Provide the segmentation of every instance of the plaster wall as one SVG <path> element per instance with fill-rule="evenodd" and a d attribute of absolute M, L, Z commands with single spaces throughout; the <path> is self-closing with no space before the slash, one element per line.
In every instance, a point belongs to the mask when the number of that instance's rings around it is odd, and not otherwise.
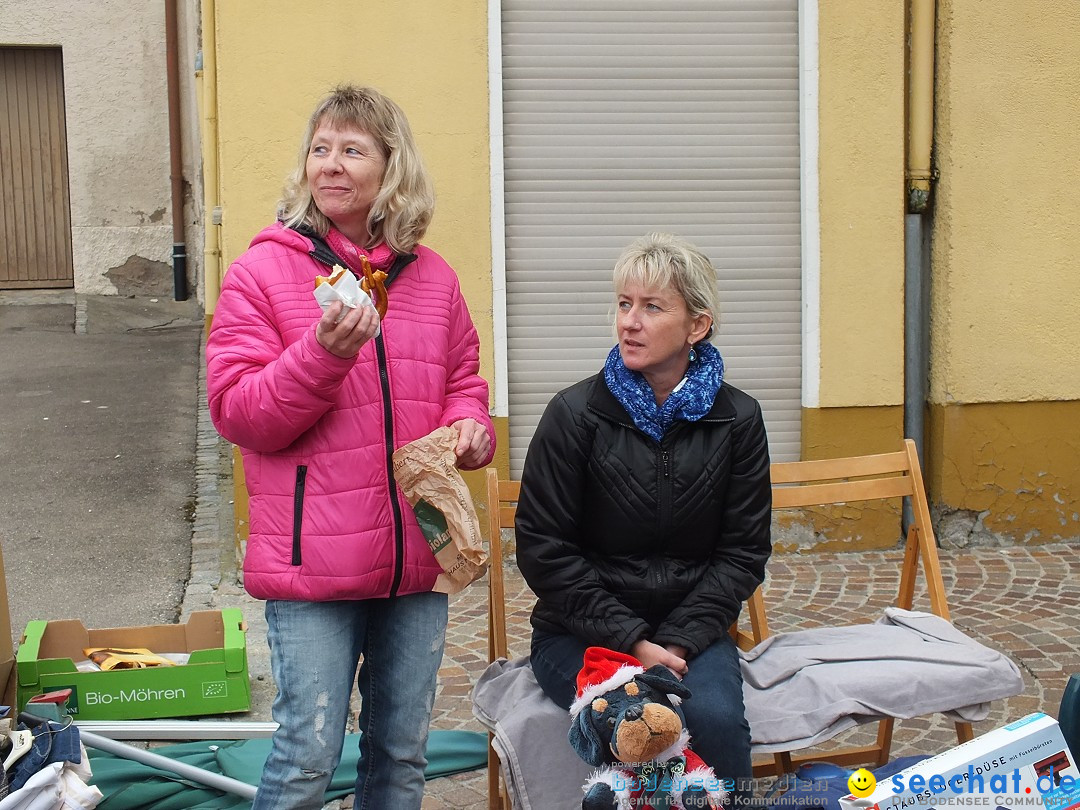
<path fill-rule="evenodd" d="M 1080 537 L 1080 432 L 1076 428 L 1080 414 L 1076 401 L 932 405 L 927 453 L 937 462 L 928 471 L 928 484 L 939 520 L 938 536 L 949 546 L 996 545 L 1004 541 L 1036 544 Z"/>
<path fill-rule="evenodd" d="M 874 3 L 873 13 L 854 13 L 848 0 L 819 0 L 819 108 L 820 306 L 820 407 L 892 406 L 903 402 L 903 295 L 904 249 L 903 238 L 904 106 L 906 29 L 903 3 Z"/>
<path fill-rule="evenodd" d="M 247 248 L 253 235 L 272 222 L 286 176 L 297 166 L 299 143 L 310 113 L 322 95 L 338 83 L 370 84 L 394 99 L 405 111 L 435 185 L 437 200 L 434 221 L 423 242 L 441 254 L 457 271 L 481 340 L 481 374 L 493 380 L 487 54 L 487 3 L 477 0 L 447 4 L 403 0 L 392 5 L 341 0 L 320 1 L 317 19 L 306 5 L 280 0 L 259 3 L 257 16 L 251 3 L 217 4 L 218 111 L 223 254 L 226 265 Z"/>
<path fill-rule="evenodd" d="M 801 457 L 805 460 L 897 451 L 902 447 L 903 357 L 905 70 L 906 29 L 903 4 L 876 3 L 874 13 L 852 14 L 850 4 L 839 0 L 818 0 L 818 202 L 820 222 L 820 371 L 818 407 L 803 408 Z M 778 514 L 773 526 L 777 549 L 862 550 L 894 547 L 900 538 L 900 514 L 894 504 L 887 502 Z"/>
<path fill-rule="evenodd" d="M 90 3 L 73 3 L 62 0 L 0 0 L 0 45 L 61 46 L 63 57 L 75 291 L 88 294 L 112 294 L 132 290 L 165 294 L 172 291 L 172 242 L 164 4 L 132 4 L 123 0 L 96 0 Z M 193 56 L 190 48 L 181 58 L 181 70 L 190 76 Z M 198 149 L 188 143 L 188 171 L 193 170 Z M 181 14 L 180 28 L 192 16 Z"/>
<path fill-rule="evenodd" d="M 938 404 L 1080 399 L 1080 323 L 1075 313 L 1080 287 L 1075 258 L 1080 254 L 1080 163 L 1073 157 L 1080 152 L 1080 71 L 1076 69 L 1080 34 L 1080 5 L 1052 0 L 938 0 L 935 164 L 940 172 L 934 218 L 930 402 Z"/>
<path fill-rule="evenodd" d="M 1017 5 L 1003 0 L 938 0 L 935 165 L 939 173 L 933 222 L 930 409 L 928 454 L 932 460 L 928 478 L 943 543 L 956 546 L 1045 541 L 1080 536 L 1080 435 L 1075 428 L 1080 416 L 1080 325 L 1075 306 L 1080 297 L 1080 277 L 1074 269 L 1080 238 L 1075 224 L 1080 216 L 1080 166 L 1072 157 L 1080 148 L 1080 75 L 1075 68 L 1080 31 L 1080 7 L 1040 0 Z"/>

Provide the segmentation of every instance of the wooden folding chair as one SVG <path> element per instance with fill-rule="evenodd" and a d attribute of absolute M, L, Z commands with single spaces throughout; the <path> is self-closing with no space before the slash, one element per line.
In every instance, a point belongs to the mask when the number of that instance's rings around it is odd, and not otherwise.
<path fill-rule="evenodd" d="M 950 618 L 931 519 L 915 442 L 906 438 L 903 450 L 891 453 L 811 461 L 773 463 L 771 467 L 773 511 L 892 498 L 910 498 L 913 516 L 906 539 L 905 552 L 895 606 L 911 610 L 921 562 L 932 612 L 946 620 Z M 846 747 L 793 757 L 790 751 L 775 753 L 773 760 L 755 761 L 754 776 L 789 774 L 800 764 L 810 761 L 828 761 L 842 766 L 861 765 L 881 766 L 888 762 L 892 741 L 894 718 L 879 720 L 876 743 L 870 745 Z M 748 602 L 749 630 L 740 627 L 734 634 L 741 649 L 749 649 L 769 636 L 762 588 L 758 588 Z M 969 722 L 956 722 L 958 742 L 969 740 L 974 736 Z"/>
<path fill-rule="evenodd" d="M 489 599 L 488 644 L 489 662 L 508 657 L 503 560 L 502 551 L 502 529 L 513 529 L 517 501 L 520 493 L 520 483 L 515 481 L 500 481 L 496 469 L 488 469 L 486 478 L 489 527 L 489 556 L 488 581 Z M 492 744 L 493 734 L 488 732 L 488 784 L 489 810 L 510 810 L 511 804 L 502 780 L 498 757 Z"/>
<path fill-rule="evenodd" d="M 914 517 L 908 533 L 895 606 L 911 610 L 920 566 L 924 575 L 932 612 L 946 620 L 950 618 L 921 470 L 913 440 L 906 439 L 902 450 L 891 453 L 811 461 L 774 463 L 771 468 L 774 511 L 863 501 L 909 497 Z M 507 656 L 507 642 L 501 536 L 501 529 L 513 527 L 520 482 L 499 480 L 497 470 L 487 470 L 487 489 L 491 544 L 489 575 L 489 662 Z M 864 746 L 849 746 L 796 757 L 790 752 L 775 753 L 772 759 L 754 761 L 754 776 L 781 775 L 808 761 L 829 761 L 841 766 L 885 764 L 889 760 L 894 724 L 892 717 L 879 721 L 876 743 Z M 740 647 L 746 651 L 770 636 L 763 587 L 759 587 L 748 601 L 744 622 L 733 625 L 730 631 Z M 505 789 L 501 789 L 498 758 L 490 744 L 489 733 L 489 810 L 509 810 L 510 804 Z M 970 723 L 955 723 L 959 743 L 973 738 Z"/>

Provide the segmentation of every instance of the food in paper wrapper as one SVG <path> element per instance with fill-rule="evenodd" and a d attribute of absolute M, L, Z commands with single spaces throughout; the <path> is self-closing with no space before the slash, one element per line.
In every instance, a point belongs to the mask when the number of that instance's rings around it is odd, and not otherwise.
<path fill-rule="evenodd" d="M 370 306 L 378 312 L 372 299 L 361 287 L 355 275 L 339 265 L 335 265 L 330 276 L 316 276 L 314 287 L 314 296 L 325 313 L 334 301 L 341 301 L 345 308 L 354 308 L 362 306 Z M 344 308 L 337 321 L 344 317 L 345 313 Z M 379 335 L 381 329 L 381 324 L 374 334 Z"/>
<path fill-rule="evenodd" d="M 330 276 L 317 275 L 315 281 L 315 286 L 317 287 L 323 284 L 330 284 L 331 286 L 337 283 L 347 271 L 339 265 L 335 265 Z"/>
<path fill-rule="evenodd" d="M 480 525 L 468 488 L 456 466 L 454 449 L 458 440 L 458 432 L 452 427 L 441 427 L 426 436 L 400 448 L 393 455 L 393 467 L 395 479 L 410 503 L 432 551 L 443 570 L 433 588 L 434 592 L 455 594 L 484 574 L 487 564 L 487 555 L 480 532 Z"/>

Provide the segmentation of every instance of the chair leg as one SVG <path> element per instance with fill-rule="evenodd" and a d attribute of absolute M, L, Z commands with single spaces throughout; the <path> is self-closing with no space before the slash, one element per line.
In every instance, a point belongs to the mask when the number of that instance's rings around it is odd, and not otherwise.
<path fill-rule="evenodd" d="M 489 731 L 488 738 L 488 755 L 487 759 L 488 779 L 488 804 L 489 810 L 503 810 L 503 803 L 500 796 L 500 784 L 499 761 L 497 756 L 492 746 L 492 735 Z"/>
<path fill-rule="evenodd" d="M 879 721 L 879 728 L 877 738 L 877 747 L 878 751 L 875 763 L 875 767 L 881 767 L 888 763 L 891 752 L 892 740 L 895 722 L 894 718 L 890 717 Z"/>

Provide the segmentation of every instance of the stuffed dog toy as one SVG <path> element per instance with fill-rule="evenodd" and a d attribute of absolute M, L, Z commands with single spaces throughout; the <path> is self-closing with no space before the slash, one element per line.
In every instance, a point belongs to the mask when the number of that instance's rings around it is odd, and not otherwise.
<path fill-rule="evenodd" d="M 577 678 L 577 697 L 571 707 L 572 724 L 568 736 L 570 744 L 584 761 L 599 768 L 584 784 L 583 810 L 658 808 L 683 809 L 720 807 L 725 795 L 714 772 L 689 749 L 689 737 L 680 705 L 691 693 L 666 667 L 657 664 L 646 671 L 636 658 L 605 648 L 591 647 L 585 651 L 583 666 Z"/>

